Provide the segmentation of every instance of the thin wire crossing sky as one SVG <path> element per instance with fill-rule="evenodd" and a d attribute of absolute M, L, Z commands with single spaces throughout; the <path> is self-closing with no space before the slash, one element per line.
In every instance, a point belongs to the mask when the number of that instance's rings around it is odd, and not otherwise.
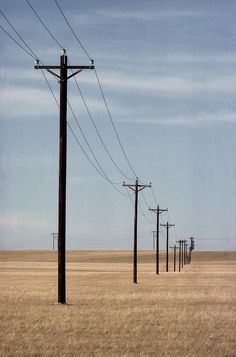
<path fill-rule="evenodd" d="M 99 1 L 81 2 L 70 0 L 65 3 L 60 0 L 41 1 L 27 0 L 6 2 L 2 0 L 0 25 L 1 57 L 0 71 L 1 75 L 0 143 L 1 147 L 1 207 L 0 224 L 2 249 L 52 248 L 52 233 L 57 232 L 58 196 L 59 82 L 51 74 L 34 69 L 36 59 L 46 65 L 59 65 L 60 56 L 65 48 L 70 65 L 91 65 L 93 59 L 96 71 L 83 71 L 68 81 L 67 235 L 67 248 L 72 249 L 104 249 L 133 248 L 134 195 L 122 185 L 135 183 L 136 175 L 143 184 L 152 183 L 152 188 L 147 188 L 139 194 L 138 247 L 152 249 L 152 232 L 155 228 L 156 216 L 148 208 L 169 208 L 161 216 L 161 224 L 176 223 L 170 231 L 170 246 L 178 239 L 195 238 L 196 249 L 236 250 L 236 188 L 235 138 L 236 106 L 235 102 L 236 80 L 235 66 L 236 2 L 214 1 L 134 1 Z M 165 247 L 166 231 L 161 227 L 161 249 Z"/>

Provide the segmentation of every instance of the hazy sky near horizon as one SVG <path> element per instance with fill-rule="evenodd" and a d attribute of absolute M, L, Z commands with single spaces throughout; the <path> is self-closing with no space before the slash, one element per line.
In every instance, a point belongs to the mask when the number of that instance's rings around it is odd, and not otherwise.
<path fill-rule="evenodd" d="M 195 237 L 197 249 L 236 249 L 236 139 L 236 0 L 173 1 L 166 0 L 134 1 L 92 0 L 86 1 L 58 0 L 73 29 L 94 61 L 116 129 L 134 171 L 141 181 L 147 184 L 151 181 L 156 203 L 151 189 L 146 188 L 140 196 L 138 239 L 140 248 L 152 248 L 152 232 L 155 228 L 155 217 L 148 211 L 148 207 L 168 207 L 169 212 L 161 215 L 162 223 L 176 223 L 170 232 L 171 244 L 177 239 L 186 239 L 191 236 Z M 1 195 L 0 214 L 0 248 L 52 248 L 51 232 L 57 232 L 58 170 L 58 108 L 40 71 L 34 69 L 34 60 L 19 47 L 0 29 L 1 52 L 0 57 L 0 149 L 1 153 L 0 170 Z M 122 186 L 122 182 L 134 183 L 135 177 L 124 156 L 113 129 L 101 95 L 94 71 L 83 71 L 76 77 L 91 114 L 111 156 L 128 178 L 120 173 L 109 158 L 95 130 L 73 79 L 68 82 L 68 97 L 82 129 L 99 163 L 111 181 L 116 182 L 120 193 L 100 176 L 85 156 L 68 129 L 67 222 L 67 248 L 133 248 L 133 194 Z M 44 64 L 57 65 L 62 51 L 49 35 L 25 0 L 1 0 L 1 9 L 26 42 Z M 66 50 L 70 63 L 74 65 L 90 65 L 89 58 L 75 39 L 53 0 L 29 1 L 55 37 Z M 71 113 L 68 107 L 68 122 L 83 147 L 93 162 L 97 166 Z M 56 96 L 59 100 L 59 85 L 56 79 L 44 72 Z M 25 47 L 1 14 L 0 24 L 21 44 Z M 165 232 L 162 227 L 161 246 L 165 245 Z"/>

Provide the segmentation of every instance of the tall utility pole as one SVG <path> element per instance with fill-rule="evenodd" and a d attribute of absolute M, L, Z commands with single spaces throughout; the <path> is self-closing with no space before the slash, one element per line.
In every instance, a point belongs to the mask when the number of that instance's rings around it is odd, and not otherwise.
<path fill-rule="evenodd" d="M 174 224 L 170 224 L 169 225 L 168 220 L 166 224 L 161 224 L 162 227 L 163 225 L 166 229 L 166 233 L 167 231 L 166 236 L 166 272 L 168 272 L 168 263 L 169 259 L 168 255 L 169 241 L 169 228 L 173 227 L 174 226 L 176 225 Z"/>
<path fill-rule="evenodd" d="M 138 207 L 138 194 L 139 192 L 147 187 L 151 187 L 151 182 L 149 185 L 139 184 L 138 178 L 136 178 L 135 184 L 126 184 L 124 181 L 123 186 L 124 186 L 128 187 L 135 192 L 135 204 L 134 223 L 134 240 L 133 259 L 133 283 L 137 283 L 137 227 Z"/>
<path fill-rule="evenodd" d="M 160 209 L 158 204 L 157 208 L 149 208 L 149 210 L 155 212 L 156 214 L 156 247 L 156 274 L 159 274 L 159 218 L 160 214 L 166 211 L 168 211 L 168 207 L 167 209 Z"/>
<path fill-rule="evenodd" d="M 59 182 L 58 217 L 58 303 L 66 304 L 66 274 L 65 265 L 66 259 L 65 255 L 66 245 L 66 172 L 67 150 L 67 81 L 71 78 L 85 69 L 94 69 L 94 65 L 86 66 L 68 66 L 67 61 L 66 50 L 63 50 L 63 55 L 60 56 L 60 65 L 39 66 L 38 64 L 33 68 L 38 69 L 45 69 L 55 77 L 59 79 L 60 85 L 60 123 L 59 156 Z M 75 70 L 75 72 L 68 76 L 67 73 L 68 69 Z M 53 70 L 59 70 L 60 74 L 55 73 Z"/>

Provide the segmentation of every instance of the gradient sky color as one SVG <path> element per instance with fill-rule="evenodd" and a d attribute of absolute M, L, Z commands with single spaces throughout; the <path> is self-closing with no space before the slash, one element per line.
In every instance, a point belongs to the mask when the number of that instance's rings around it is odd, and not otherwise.
<path fill-rule="evenodd" d="M 167 1 L 156 0 L 144 1 L 85 1 L 58 0 L 72 27 L 94 61 L 116 129 L 133 169 L 141 181 L 147 184 L 151 182 L 157 202 L 155 202 L 151 189 L 144 189 L 144 197 L 140 193 L 139 232 L 139 248 L 152 248 L 152 232 L 155 228 L 155 218 L 148 210 L 148 206 L 155 208 L 157 203 L 164 208 L 168 207 L 169 211 L 161 216 L 162 223 L 170 222 L 176 225 L 170 232 L 172 245 L 176 239 L 187 239 L 191 236 L 195 237 L 197 249 L 236 249 L 236 139 L 236 1 L 213 0 Z M 57 232 L 58 159 L 58 108 L 40 71 L 34 69 L 34 60 L 18 46 L 0 29 L 1 52 L 0 61 L 0 145 L 1 155 L 0 178 L 1 182 L 0 247 L 4 249 L 17 248 L 52 248 L 51 232 Z M 99 175 L 87 159 L 72 135 L 68 131 L 67 230 L 67 248 L 133 248 L 133 193 L 124 189 L 121 182 L 134 183 L 135 177 L 123 155 L 110 121 L 93 71 L 84 71 L 77 76 L 81 90 L 98 129 L 109 151 L 117 164 L 130 179 L 120 174 L 109 158 L 95 131 L 73 79 L 68 82 L 68 98 L 77 116 L 80 125 L 101 166 L 111 180 L 118 183 L 119 193 Z M 40 60 L 46 64 L 58 64 L 62 49 L 52 40 L 25 0 L 2 0 L 1 9 Z M 53 34 L 66 50 L 71 64 L 90 65 L 89 58 L 76 41 L 57 7 L 54 0 L 41 1 L 31 0 L 32 5 Z M 68 121 L 91 159 L 91 155 L 68 107 Z M 45 74 L 55 94 L 59 98 L 59 83 L 49 74 Z M 0 25 L 22 44 L 1 14 Z M 161 231 L 161 247 L 165 242 L 165 231 Z"/>

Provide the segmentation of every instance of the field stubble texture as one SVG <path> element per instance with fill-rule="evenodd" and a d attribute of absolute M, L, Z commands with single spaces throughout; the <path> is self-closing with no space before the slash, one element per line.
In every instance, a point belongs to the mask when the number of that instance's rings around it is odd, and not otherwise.
<path fill-rule="evenodd" d="M 170 257 L 170 272 L 165 274 L 164 253 L 161 254 L 161 267 L 159 277 L 155 273 L 155 253 L 151 251 L 139 251 L 138 284 L 132 284 L 132 253 L 128 251 L 67 251 L 67 305 L 57 305 L 57 257 L 55 251 L 0 251 L 1 288 L 0 307 L 1 326 L 0 331 L 0 357 L 57 356 L 144 356 L 203 357 L 236 357 L 235 325 L 236 327 L 236 252 L 193 252 L 192 264 L 185 266 L 181 273 L 174 273 L 172 265 L 173 257 Z"/>

